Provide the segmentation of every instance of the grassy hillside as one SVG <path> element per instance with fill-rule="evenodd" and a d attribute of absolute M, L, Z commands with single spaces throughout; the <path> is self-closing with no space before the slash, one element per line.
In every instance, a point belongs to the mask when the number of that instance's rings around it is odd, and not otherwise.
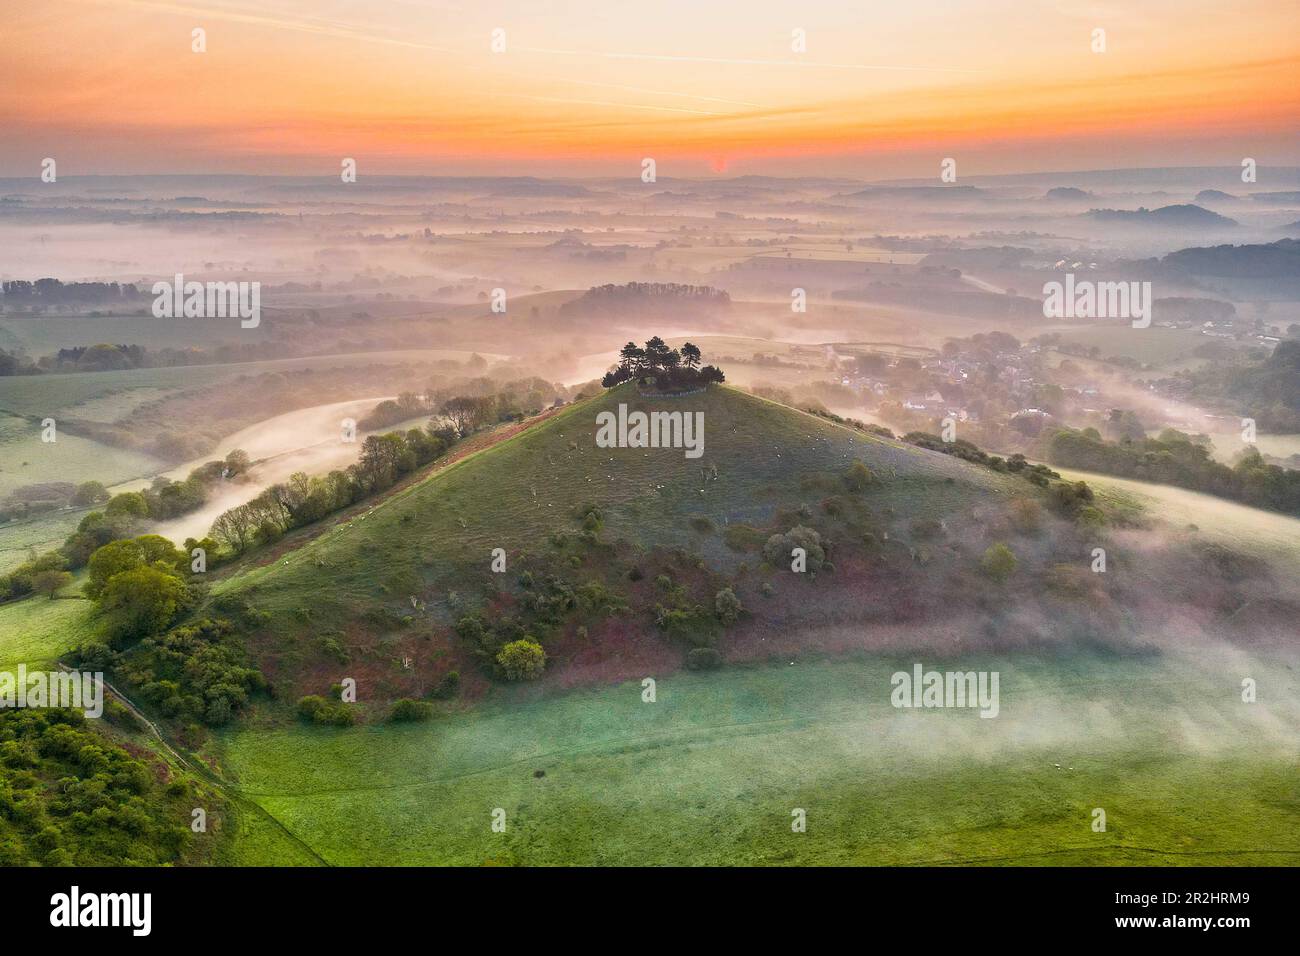
<path fill-rule="evenodd" d="M 0 669 L 11 669 L 20 664 L 51 664 L 67 651 L 93 636 L 95 632 L 92 601 L 73 598 L 60 598 L 52 601 L 43 597 L 34 597 L 0 606 Z M 65 590 L 68 595 L 81 586 L 79 581 Z"/>
<path fill-rule="evenodd" d="M 269 617 L 254 639 L 255 655 L 270 663 L 271 673 L 297 687 L 346 663 L 383 685 L 401 676 L 401 658 L 416 661 L 411 676 L 432 675 L 465 663 L 462 647 L 448 629 L 464 614 L 489 607 L 507 612 L 524 597 L 518 579 L 521 568 L 561 574 L 576 588 L 593 582 L 627 595 L 634 605 L 648 608 L 664 598 L 653 591 L 659 573 L 669 574 L 701 604 L 711 605 L 722 575 L 735 576 L 763 561 L 755 551 L 772 530 L 819 521 L 849 539 L 876 513 L 886 522 L 921 515 L 934 517 L 1000 502 L 1028 483 L 910 446 L 877 439 L 724 387 L 676 399 L 646 398 L 627 386 L 564 410 L 522 433 L 449 466 L 347 522 L 331 527 L 304 547 L 220 581 L 214 589 L 216 608 L 249 605 Z M 637 408 L 677 408 L 704 413 L 705 454 L 689 461 L 680 449 L 600 449 L 595 446 L 596 415 L 621 403 Z M 636 651 L 658 652 L 653 623 L 633 616 L 622 629 L 611 625 L 593 645 L 616 639 L 636 643 Z M 849 495 L 840 479 L 852 463 L 861 461 L 878 477 L 867 494 Z M 598 535 L 582 539 L 579 506 L 595 504 L 602 516 Z M 489 567 L 495 547 L 508 552 L 508 573 L 494 575 Z M 829 499 L 844 500 L 842 517 L 830 522 L 822 513 Z M 574 644 L 560 658 L 602 657 L 590 647 Z M 575 626 L 556 639 L 582 641 Z M 418 691 L 419 681 L 390 690 Z M 633 589 L 627 575 L 647 578 Z M 761 582 L 749 575 L 755 596 Z"/>
<path fill-rule="evenodd" d="M 294 608 L 304 598 L 361 603 L 460 579 L 462 567 L 477 567 L 486 575 L 492 549 L 541 549 L 554 532 L 574 528 L 573 508 L 591 501 L 601 508 L 607 533 L 649 545 L 673 545 L 690 539 L 691 517 L 707 517 L 721 527 L 734 522 L 761 523 L 783 505 L 816 498 L 819 490 L 803 483 L 808 476 L 843 473 L 853 461 L 864 461 L 882 480 L 872 504 L 909 512 L 943 513 L 1015 487 L 1013 482 L 954 459 L 859 433 L 728 388 L 672 400 L 645 398 L 626 385 L 568 409 L 520 435 L 462 461 L 272 564 L 222 582 L 221 592 L 256 592 L 258 606 L 273 613 Z M 705 414 L 705 449 L 702 458 L 688 461 L 679 449 L 600 449 L 595 446 L 596 416 L 622 403 L 633 409 L 699 410 Z M 705 471 L 717 467 L 718 479 L 705 479 Z"/>

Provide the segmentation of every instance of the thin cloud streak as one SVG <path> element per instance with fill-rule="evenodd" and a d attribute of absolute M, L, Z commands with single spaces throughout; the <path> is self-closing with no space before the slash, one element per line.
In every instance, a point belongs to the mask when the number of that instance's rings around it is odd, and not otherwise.
<path fill-rule="evenodd" d="M 616 59 L 703 63 L 730 65 L 783 66 L 846 70 L 871 71 L 928 72 L 980 75 L 990 71 L 955 68 L 877 65 L 836 63 L 797 59 L 774 59 L 732 58 L 602 51 L 570 50 L 535 47 L 517 48 L 524 52 L 557 55 L 594 57 Z"/>

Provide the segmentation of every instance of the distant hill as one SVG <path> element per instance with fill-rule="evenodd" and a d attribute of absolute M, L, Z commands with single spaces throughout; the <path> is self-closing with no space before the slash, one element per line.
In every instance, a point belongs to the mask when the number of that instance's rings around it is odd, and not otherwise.
<path fill-rule="evenodd" d="M 1269 244 L 1245 245 L 1223 245 L 1182 249 L 1166 255 L 1161 262 L 1191 274 L 1231 278 L 1283 278 L 1300 276 L 1300 240 L 1283 239 Z"/>
<path fill-rule="evenodd" d="M 1195 198 L 1197 203 L 1212 202 L 1237 202 L 1242 198 L 1216 189 L 1207 189 L 1199 192 Z"/>
<path fill-rule="evenodd" d="M 1091 210 L 1085 214 L 1089 218 L 1102 222 L 1127 223 L 1173 227 L 1202 227 L 1211 226 L 1226 227 L 1239 225 L 1236 221 L 1193 204 L 1178 204 L 1151 209 L 1141 207 L 1136 210 L 1098 209 Z"/>
<path fill-rule="evenodd" d="M 560 307 L 560 313 L 565 316 L 606 315 L 612 311 L 641 316 L 695 314 L 728 307 L 731 303 L 729 293 L 710 286 L 699 286 L 677 283 L 631 282 L 619 285 L 608 284 L 591 288 L 578 297 Z"/>
<path fill-rule="evenodd" d="M 1300 202 L 1300 191 L 1275 191 L 1273 192 L 1264 192 L 1252 193 L 1250 197 L 1254 201 L 1277 203 L 1293 203 Z"/>
<path fill-rule="evenodd" d="M 1074 187 L 1054 187 L 1046 192 L 1044 198 L 1051 200 L 1085 200 L 1091 198 L 1093 194 L 1087 191 Z"/>

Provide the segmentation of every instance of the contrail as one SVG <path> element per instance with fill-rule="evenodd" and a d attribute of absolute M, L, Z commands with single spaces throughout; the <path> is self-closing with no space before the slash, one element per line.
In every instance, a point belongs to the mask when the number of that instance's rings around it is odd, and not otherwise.
<path fill-rule="evenodd" d="M 515 48 L 525 52 L 572 56 L 590 56 L 614 59 L 632 59 L 679 62 L 709 63 L 731 65 L 790 66 L 817 68 L 870 71 L 938 72 L 966 74 L 983 74 L 989 71 L 938 67 L 892 66 L 835 63 L 797 59 L 778 60 L 772 59 L 733 58 L 577 50 L 529 47 Z"/>

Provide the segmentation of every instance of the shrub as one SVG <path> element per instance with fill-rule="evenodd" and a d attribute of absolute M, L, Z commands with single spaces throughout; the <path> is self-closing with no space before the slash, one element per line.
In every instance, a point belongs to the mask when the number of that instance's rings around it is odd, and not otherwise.
<path fill-rule="evenodd" d="M 844 481 L 849 490 L 855 492 L 864 492 L 874 480 L 874 476 L 868 467 L 860 461 L 855 461 L 844 474 Z"/>
<path fill-rule="evenodd" d="M 496 661 L 506 679 L 511 681 L 532 680 L 541 676 L 546 664 L 546 655 L 541 645 L 533 640 L 525 638 L 505 644 L 497 655 Z"/>
<path fill-rule="evenodd" d="M 1018 562 L 1014 554 L 1009 547 L 1002 543 L 995 543 L 985 551 L 980 563 L 983 571 L 991 578 L 1000 583 L 1005 582 L 1016 570 Z"/>
<path fill-rule="evenodd" d="M 763 549 L 764 558 L 771 564 L 788 567 L 793 549 L 799 547 L 805 550 L 807 558 L 807 571 L 814 572 L 820 569 L 826 557 L 820 535 L 815 529 L 801 525 L 797 525 L 785 534 L 775 534 L 770 536 Z"/>
<path fill-rule="evenodd" d="M 1025 534 L 1032 534 L 1038 532 L 1041 526 L 1042 510 L 1037 502 L 1029 499 L 1018 499 L 1011 505 L 1011 523 L 1018 532 Z"/>
<path fill-rule="evenodd" d="M 920 539 L 937 537 L 943 533 L 944 527 L 940 519 L 926 517 L 911 520 L 910 527 L 912 535 Z"/>
<path fill-rule="evenodd" d="M 454 697 L 458 691 L 460 680 L 458 671 L 453 670 L 446 673 L 435 686 L 431 694 L 435 699 L 445 700 Z"/>
<path fill-rule="evenodd" d="M 1082 481 L 1072 483 L 1068 482 L 1058 482 L 1050 487 L 1049 498 L 1054 509 L 1064 517 L 1072 518 L 1076 517 L 1082 508 L 1091 504 L 1094 496 L 1088 485 Z"/>
<path fill-rule="evenodd" d="M 36 593 L 45 595 L 52 600 L 57 591 L 71 583 L 73 577 L 68 571 L 48 569 L 36 573 L 32 576 L 31 583 L 32 590 Z"/>
<path fill-rule="evenodd" d="M 1076 525 L 1083 531 L 1094 531 L 1104 526 L 1106 522 L 1104 513 L 1093 505 L 1086 505 L 1078 509 L 1076 516 Z"/>
<path fill-rule="evenodd" d="M 683 641 L 698 647 L 711 646 L 716 638 L 718 622 L 714 615 L 708 613 L 701 607 L 668 608 L 656 606 L 656 622 L 672 639 Z"/>
<path fill-rule="evenodd" d="M 110 698 L 104 701 L 104 716 L 111 723 L 129 731 L 138 732 L 144 729 L 141 723 L 130 710 L 116 700 Z"/>
<path fill-rule="evenodd" d="M 690 650 L 686 657 L 686 666 L 692 670 L 706 670 L 716 668 L 721 662 L 721 655 L 716 649 L 709 647 L 697 647 Z"/>
<path fill-rule="evenodd" d="M 415 722 L 429 719 L 432 714 L 432 707 L 428 703 L 407 698 L 402 698 L 395 702 L 389 717 L 391 722 Z"/>
<path fill-rule="evenodd" d="M 315 723 L 325 725 L 343 727 L 352 726 L 355 722 L 355 710 L 347 704 L 335 704 L 318 711 L 314 719 Z"/>
<path fill-rule="evenodd" d="M 348 705 L 332 702 L 318 695 L 309 695 L 301 698 L 298 703 L 297 710 L 299 717 L 317 725 L 348 726 L 355 722 L 354 713 Z"/>
<path fill-rule="evenodd" d="M 181 716 L 220 727 L 242 711 L 253 693 L 266 689 L 266 681 L 261 672 L 249 666 L 242 646 L 233 638 L 234 628 L 229 622 L 219 619 L 203 619 L 173 629 L 164 634 L 147 638 L 136 647 L 122 655 L 119 667 L 122 677 L 133 686 L 139 688 L 142 696 L 172 716 Z"/>
<path fill-rule="evenodd" d="M 79 485 L 71 500 L 74 505 L 85 507 L 101 503 L 109 500 L 110 496 L 103 484 L 97 481 L 88 481 Z"/>
<path fill-rule="evenodd" d="M 761 550 L 765 541 L 762 531 L 744 523 L 728 524 L 723 533 L 723 537 L 726 544 L 730 549 L 740 552 L 756 552 Z"/>
<path fill-rule="evenodd" d="M 715 599 L 715 611 L 720 621 L 725 625 L 730 625 L 735 623 L 743 609 L 741 602 L 730 588 L 725 588 L 717 592 Z"/>

